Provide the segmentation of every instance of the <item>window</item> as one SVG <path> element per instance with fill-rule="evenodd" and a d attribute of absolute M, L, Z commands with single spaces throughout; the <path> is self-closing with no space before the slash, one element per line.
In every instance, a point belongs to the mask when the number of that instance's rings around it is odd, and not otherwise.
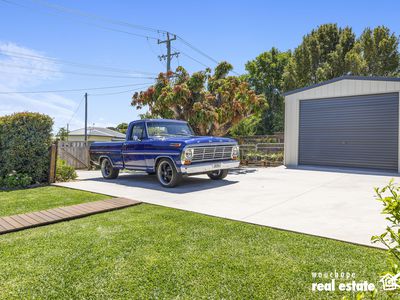
<path fill-rule="evenodd" d="M 152 136 L 160 137 L 169 136 L 193 136 L 194 134 L 192 130 L 188 124 L 183 122 L 147 122 L 147 128 L 149 137 Z"/>
<path fill-rule="evenodd" d="M 132 126 L 131 136 L 130 140 L 141 140 L 145 137 L 144 132 L 144 125 L 143 123 L 139 123 Z"/>

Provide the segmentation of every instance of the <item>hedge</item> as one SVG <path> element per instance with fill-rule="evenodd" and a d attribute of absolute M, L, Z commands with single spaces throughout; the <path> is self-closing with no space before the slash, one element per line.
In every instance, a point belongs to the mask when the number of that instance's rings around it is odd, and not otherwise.
<path fill-rule="evenodd" d="M 23 174 L 31 177 L 33 183 L 46 181 L 48 176 L 49 162 L 49 153 L 48 149 L 51 143 L 51 137 L 53 122 L 52 118 L 44 114 L 27 112 L 22 112 L 0 117 L 0 177 L 5 177 L 12 173 Z"/>

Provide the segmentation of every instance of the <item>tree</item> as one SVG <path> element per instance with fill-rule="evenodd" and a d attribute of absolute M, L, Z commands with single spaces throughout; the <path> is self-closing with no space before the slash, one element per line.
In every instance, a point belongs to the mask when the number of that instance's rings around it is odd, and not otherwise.
<path fill-rule="evenodd" d="M 118 131 L 124 134 L 125 134 L 128 128 L 128 123 L 123 122 L 123 123 L 118 124 L 116 128 L 117 130 Z"/>
<path fill-rule="evenodd" d="M 105 127 L 108 129 L 119 132 L 125 134 L 128 128 L 128 123 L 123 122 L 123 123 L 118 124 L 116 127 Z"/>
<path fill-rule="evenodd" d="M 56 135 L 56 138 L 57 140 L 66 141 L 68 137 L 69 132 L 64 128 L 66 127 L 61 127 Z"/>
<path fill-rule="evenodd" d="M 378 76 L 399 76 L 400 57 L 398 48 L 399 44 L 399 39 L 395 34 L 390 32 L 390 29 L 384 26 L 379 26 L 371 30 L 370 28 L 366 28 L 361 35 L 353 49 L 346 57 L 346 61 L 352 74 L 369 76 L 373 75 Z"/>
<path fill-rule="evenodd" d="M 346 59 L 347 54 L 352 50 L 356 41 L 355 35 L 350 27 L 340 28 L 335 24 L 324 24 L 303 37 L 303 41 L 295 50 L 285 69 L 283 77 L 284 81 L 284 89 L 288 90 L 309 85 L 343 75 L 349 72 L 350 68 Z"/>
<path fill-rule="evenodd" d="M 271 133 L 283 130 L 284 106 L 282 93 L 283 89 L 283 76 L 284 70 L 288 63 L 291 56 L 291 52 L 281 52 L 275 48 L 272 49 L 261 54 L 254 59 L 246 63 L 246 69 L 248 73 L 246 77 L 250 85 L 257 94 L 264 94 L 270 106 L 261 114 L 259 120 L 256 124 L 256 133 L 259 134 Z"/>
<path fill-rule="evenodd" d="M 226 134 L 232 126 L 236 125 L 242 120 L 252 115 L 268 105 L 263 95 L 257 95 L 255 91 L 251 90 L 247 81 L 240 77 L 227 75 L 234 68 L 228 62 L 222 62 L 215 68 L 213 74 L 209 68 L 203 71 L 196 72 L 191 75 L 181 66 L 177 68 L 174 74 L 170 74 L 160 73 L 156 83 L 145 91 L 137 92 L 133 95 L 131 105 L 137 109 L 141 109 L 146 106 L 149 108 L 148 117 L 158 117 L 185 120 L 189 122 L 197 134 L 206 135 L 214 135 L 221 136 Z"/>
<path fill-rule="evenodd" d="M 284 89 L 289 90 L 302 87 L 348 74 L 356 75 L 375 76 L 399 76 L 400 68 L 398 45 L 400 39 L 385 26 L 379 26 L 373 29 L 366 28 L 357 40 L 355 35 L 350 27 L 340 28 L 335 24 L 324 24 L 303 37 L 302 43 L 296 48 L 285 69 L 284 76 Z"/>

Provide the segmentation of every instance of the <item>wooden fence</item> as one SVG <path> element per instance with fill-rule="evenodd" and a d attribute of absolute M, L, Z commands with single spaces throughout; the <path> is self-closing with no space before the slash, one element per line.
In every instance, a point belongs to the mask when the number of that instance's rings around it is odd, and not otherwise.
<path fill-rule="evenodd" d="M 279 165 L 283 163 L 284 138 L 282 133 L 277 133 L 273 135 L 268 135 L 244 137 L 240 137 L 234 138 L 239 141 L 240 146 L 241 158 L 242 164 L 248 164 L 268 166 L 273 165 Z M 90 169 L 89 148 L 90 143 L 80 142 L 74 142 L 58 141 L 57 153 L 59 158 L 66 161 L 68 165 L 72 166 L 76 169 Z"/>
<path fill-rule="evenodd" d="M 240 147 L 241 161 L 242 165 L 267 166 L 277 166 L 283 164 L 284 138 L 283 133 L 277 133 L 273 135 L 254 136 L 246 137 L 240 137 L 235 139 L 239 141 Z"/>
<path fill-rule="evenodd" d="M 247 136 L 243 136 L 235 137 L 239 144 L 248 144 L 269 143 L 284 143 L 284 134 L 280 132 L 278 132 L 272 135 L 263 135 Z"/>
<path fill-rule="evenodd" d="M 74 142 L 58 141 L 58 148 L 57 152 L 60 159 L 65 160 L 68 165 L 72 166 L 76 169 L 90 169 L 89 150 L 89 143 L 81 142 Z"/>

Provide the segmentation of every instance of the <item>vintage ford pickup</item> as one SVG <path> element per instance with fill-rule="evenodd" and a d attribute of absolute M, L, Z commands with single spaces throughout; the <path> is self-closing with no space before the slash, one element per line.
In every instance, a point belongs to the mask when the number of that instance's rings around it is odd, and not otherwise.
<path fill-rule="evenodd" d="M 145 171 L 149 174 L 156 174 L 158 180 L 163 187 L 175 187 L 184 175 L 207 174 L 212 180 L 218 180 L 226 177 L 229 169 L 239 167 L 239 147 L 236 141 L 229 138 L 202 136 L 195 136 L 187 122 L 175 120 L 157 119 L 147 119 L 130 122 L 125 141 L 117 142 L 95 142 L 90 145 L 90 161 L 100 166 L 103 177 L 107 179 L 117 178 L 121 169 Z"/>

